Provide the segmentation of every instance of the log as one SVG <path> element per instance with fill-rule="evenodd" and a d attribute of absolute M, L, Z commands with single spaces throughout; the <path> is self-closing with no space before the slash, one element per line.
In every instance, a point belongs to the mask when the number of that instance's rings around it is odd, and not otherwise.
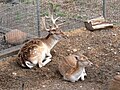
<path fill-rule="evenodd" d="M 113 26 L 113 24 L 108 23 L 105 19 L 104 17 L 99 17 L 97 18 L 85 21 L 84 22 L 86 29 L 87 29 L 91 31 L 102 29 L 107 28 L 109 27 L 110 28 L 114 27 Z"/>

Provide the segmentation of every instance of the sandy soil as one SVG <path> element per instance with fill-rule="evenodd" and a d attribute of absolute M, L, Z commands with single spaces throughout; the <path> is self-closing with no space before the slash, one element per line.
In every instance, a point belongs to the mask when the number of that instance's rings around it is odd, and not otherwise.
<path fill-rule="evenodd" d="M 0 62 L 0 90 L 107 90 L 109 86 L 109 82 L 115 75 L 120 74 L 120 27 L 115 26 L 113 29 L 105 29 L 92 32 L 89 31 L 84 28 L 80 28 L 81 27 L 83 26 L 83 22 L 81 21 L 102 15 L 102 4 L 101 0 L 90 0 L 89 2 L 84 0 L 78 1 L 80 0 L 72 0 L 77 2 L 68 2 L 70 1 L 68 0 L 61 0 L 61 3 L 56 0 L 51 0 L 57 2 L 59 6 L 58 5 L 59 13 L 56 14 L 63 14 L 61 20 L 68 22 L 68 23 L 63 26 L 63 30 L 66 31 L 70 30 L 70 32 L 66 32 L 69 36 L 69 38 L 67 39 L 62 40 L 53 48 L 51 52 L 53 56 L 52 61 L 44 67 L 40 68 L 36 67 L 30 70 L 31 69 L 24 69 L 19 66 L 16 62 L 16 57 L 8 57 L 4 59 L 5 60 Z M 26 32 L 34 33 L 35 27 L 34 18 L 35 12 L 35 7 L 32 5 L 20 5 L 20 7 L 15 6 L 11 6 L 8 4 L 4 6 L 0 6 L 1 11 L 0 15 L 2 19 L 5 22 L 0 22 L 2 26 L 14 29 L 15 28 L 17 28 Z M 58 64 L 61 59 L 63 59 L 63 56 L 66 56 L 70 54 L 78 54 L 76 53 L 81 53 L 87 56 L 90 60 L 92 62 L 98 65 L 100 67 L 96 67 L 86 68 L 88 76 L 86 77 L 85 81 L 78 80 L 80 81 L 73 83 L 65 81 L 63 79 L 58 70 Z M 112 22 L 118 22 L 119 14 L 119 0 L 110 0 L 107 4 L 107 19 Z M 2 39 L 0 39 L 0 50 L 6 49 L 7 48 L 12 46 L 10 45 L 2 42 Z M 47 0 L 46 0 L 45 4 L 43 3 L 41 12 L 47 13 L 45 11 L 47 7 L 44 6 L 46 4 Z M 62 1 L 68 1 L 63 3 Z M 75 28 L 79 28 L 79 29 L 76 30 Z M 3 35 L 1 34 L 0 34 L 1 37 Z M 17 12 L 19 11 L 20 13 Z"/>

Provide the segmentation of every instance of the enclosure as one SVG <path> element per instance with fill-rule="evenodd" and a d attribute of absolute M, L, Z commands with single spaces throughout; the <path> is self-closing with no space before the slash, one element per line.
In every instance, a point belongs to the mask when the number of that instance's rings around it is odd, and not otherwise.
<path fill-rule="evenodd" d="M 0 57 L 0 90 L 107 90 L 109 87 L 109 83 L 113 76 L 120 74 L 120 35 L 120 1 L 118 0 L 10 0 L 0 0 Z M 69 37 L 60 41 L 51 51 L 52 55 L 52 61 L 44 67 L 40 68 L 36 67 L 32 69 L 24 69 L 19 66 L 16 61 L 17 54 L 23 43 L 18 45 L 13 45 L 9 43 L 5 42 L 3 36 L 8 32 L 12 30 L 17 29 L 26 33 L 30 34 L 30 40 L 34 37 L 39 37 L 37 36 L 43 37 L 48 34 L 44 31 L 42 29 L 41 17 L 47 15 L 48 15 L 48 10 L 50 1 L 54 4 L 55 17 L 60 17 L 59 23 L 64 22 L 61 28 Z M 87 56 L 91 61 L 100 67 L 96 67 L 86 68 L 88 76 L 86 77 L 84 82 L 80 80 L 74 83 L 64 81 L 58 70 L 58 64 L 61 59 L 64 59 L 60 56 L 66 56 L 71 54 L 75 54 L 77 53 L 81 53 Z M 83 22 L 85 21 L 100 16 L 105 16 L 105 19 L 109 22 L 114 24 L 114 28 L 106 28 L 101 30 L 97 30 L 92 32 L 86 29 Z"/>

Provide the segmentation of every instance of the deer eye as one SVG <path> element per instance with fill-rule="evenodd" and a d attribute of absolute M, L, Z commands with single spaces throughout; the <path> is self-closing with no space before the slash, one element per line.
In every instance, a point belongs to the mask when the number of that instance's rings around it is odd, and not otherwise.
<path fill-rule="evenodd" d="M 77 56 L 74 57 L 76 58 L 74 59 L 79 60 L 79 57 Z"/>

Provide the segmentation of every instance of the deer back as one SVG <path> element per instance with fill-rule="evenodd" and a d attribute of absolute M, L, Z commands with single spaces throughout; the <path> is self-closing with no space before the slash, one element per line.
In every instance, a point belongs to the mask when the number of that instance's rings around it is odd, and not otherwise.
<path fill-rule="evenodd" d="M 72 55 L 64 57 L 63 61 L 62 59 L 59 65 L 59 70 L 62 75 L 66 75 L 65 74 L 74 72 L 74 69 L 76 69 L 77 63 L 77 61 L 74 55 Z"/>

